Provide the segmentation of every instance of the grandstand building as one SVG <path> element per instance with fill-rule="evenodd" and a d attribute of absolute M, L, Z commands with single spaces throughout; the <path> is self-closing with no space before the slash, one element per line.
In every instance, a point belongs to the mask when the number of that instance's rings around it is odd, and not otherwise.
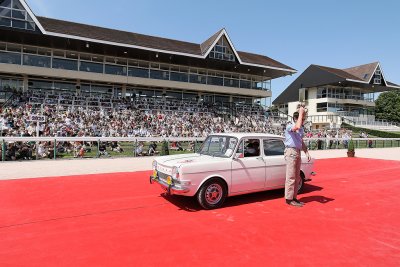
<path fill-rule="evenodd" d="M 276 78 L 295 73 L 294 69 L 266 56 L 236 50 L 225 29 L 222 29 L 200 44 L 168 39 L 48 18 L 36 16 L 24 0 L 0 0 L 0 86 L 1 90 L 0 101 L 5 102 L 17 91 L 32 92 L 34 96 L 29 102 L 64 105 L 68 106 L 79 105 L 113 108 L 113 99 L 126 98 L 132 99 L 144 97 L 149 99 L 200 102 L 223 105 L 231 108 L 239 104 L 270 103 L 265 100 L 271 97 L 271 80 Z"/>
<path fill-rule="evenodd" d="M 338 128 L 344 120 L 355 125 L 370 126 L 372 127 L 379 125 L 375 120 L 375 102 L 376 93 L 392 90 L 396 90 L 400 89 L 399 85 L 387 81 L 385 77 L 379 62 L 372 63 L 344 69 L 340 69 L 316 65 L 311 65 L 272 102 L 282 112 L 289 114 L 293 114 L 297 107 L 298 101 L 305 101 L 308 107 L 308 119 L 312 124 L 312 129 L 331 128 Z"/>

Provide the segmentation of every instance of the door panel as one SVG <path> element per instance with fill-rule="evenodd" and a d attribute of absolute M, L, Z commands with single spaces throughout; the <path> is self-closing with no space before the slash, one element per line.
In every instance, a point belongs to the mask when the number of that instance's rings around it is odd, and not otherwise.
<path fill-rule="evenodd" d="M 285 183 L 286 175 L 286 163 L 284 157 L 284 153 L 285 147 L 283 141 L 279 139 L 263 139 L 264 154 L 264 158 L 266 166 L 266 179 L 265 188 L 279 188 L 284 187 Z"/>
<path fill-rule="evenodd" d="M 237 153 L 241 153 L 244 157 L 232 161 L 232 175 L 231 192 L 233 193 L 263 189 L 265 184 L 265 164 L 264 159 L 261 155 L 260 146 L 260 139 L 248 139 L 242 141 L 238 148 Z"/>

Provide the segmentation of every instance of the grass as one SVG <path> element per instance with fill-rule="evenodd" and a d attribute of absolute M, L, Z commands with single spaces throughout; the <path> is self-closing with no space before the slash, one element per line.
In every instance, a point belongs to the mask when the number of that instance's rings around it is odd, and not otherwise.
<path fill-rule="evenodd" d="M 107 146 L 106 150 L 110 158 L 111 157 L 135 157 L 134 152 L 136 144 L 131 142 L 119 142 L 119 144 L 123 150 L 120 154 L 119 152 L 111 151 L 111 147 Z M 87 149 L 90 149 L 90 152 L 85 152 L 84 158 L 94 158 L 98 157 L 98 151 L 97 144 L 95 143 L 90 146 L 87 146 Z M 188 150 L 189 144 L 188 142 L 181 142 L 183 151 L 179 151 L 171 149 L 169 151 L 170 155 L 181 154 L 194 153 L 193 150 Z M 74 158 L 73 152 L 69 153 L 58 153 L 57 158 Z M 143 151 L 148 153 L 150 142 L 144 143 Z M 162 147 L 162 143 L 158 143 L 156 151 L 160 152 Z M 200 148 L 200 143 L 196 144 L 196 149 Z M 107 156 L 101 155 L 102 158 Z M 159 153 L 156 155 L 160 155 Z"/>

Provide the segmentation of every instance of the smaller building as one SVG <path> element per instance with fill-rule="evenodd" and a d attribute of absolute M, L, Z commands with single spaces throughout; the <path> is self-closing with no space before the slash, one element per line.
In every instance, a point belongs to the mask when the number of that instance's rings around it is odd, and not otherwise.
<path fill-rule="evenodd" d="M 308 109 L 308 119 L 312 125 L 312 129 L 331 128 L 338 128 L 344 119 L 353 122 L 361 122 L 365 125 L 375 121 L 375 102 L 376 93 L 393 90 L 400 89 L 399 85 L 387 81 L 382 70 L 379 62 L 375 62 L 368 64 L 362 65 L 345 69 L 340 69 L 316 65 L 311 65 L 285 90 L 273 101 L 273 104 L 279 108 L 279 110 L 290 115 L 296 110 L 299 101 L 306 102 Z"/>

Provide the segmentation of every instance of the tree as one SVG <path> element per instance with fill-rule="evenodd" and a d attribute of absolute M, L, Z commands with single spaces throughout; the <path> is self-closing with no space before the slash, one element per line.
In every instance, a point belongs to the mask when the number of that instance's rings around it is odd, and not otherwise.
<path fill-rule="evenodd" d="M 400 122 L 400 90 L 396 90 L 398 91 L 393 91 L 385 92 L 379 95 L 379 96 L 375 103 L 376 105 L 375 112 L 377 120 L 378 119 L 383 119 L 388 121 L 399 122 Z"/>

